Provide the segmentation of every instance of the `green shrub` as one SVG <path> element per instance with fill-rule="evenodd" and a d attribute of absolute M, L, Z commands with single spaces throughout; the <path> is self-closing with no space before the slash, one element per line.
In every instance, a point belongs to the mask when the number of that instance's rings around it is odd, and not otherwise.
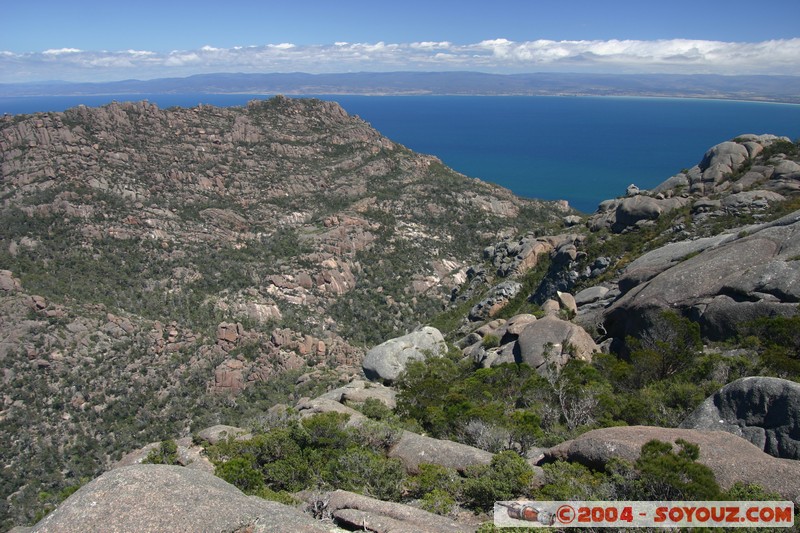
<path fill-rule="evenodd" d="M 348 414 L 333 412 L 325 412 L 302 420 L 301 425 L 305 429 L 306 435 L 309 441 L 306 445 L 318 448 L 336 448 L 343 449 L 347 447 L 350 442 L 349 434 L 345 429 L 345 425 L 349 418 Z"/>
<path fill-rule="evenodd" d="M 451 513 L 456 503 L 452 496 L 448 493 L 439 489 L 435 489 L 432 491 L 427 493 L 422 497 L 421 506 L 426 511 L 440 515 L 447 515 Z"/>
<path fill-rule="evenodd" d="M 774 373 L 794 379 L 800 377 L 800 315 L 789 317 L 765 317 L 743 324 L 740 328 L 740 338 L 750 338 L 757 341 L 756 346 L 763 362 Z"/>
<path fill-rule="evenodd" d="M 443 429 L 447 427 L 447 421 L 443 419 L 442 409 L 446 405 L 446 398 L 451 387 L 464 376 L 465 372 L 461 370 L 457 364 L 448 358 L 430 358 L 424 361 L 409 361 L 404 372 L 398 379 L 396 384 L 398 391 L 396 412 L 401 416 L 416 420 L 423 428 L 436 434 L 436 428 Z"/>
<path fill-rule="evenodd" d="M 325 478 L 336 487 L 360 493 L 383 500 L 397 500 L 402 494 L 406 474 L 405 468 L 399 459 L 391 459 L 367 449 L 357 448 L 351 448 L 336 459 L 330 462 L 326 471 Z"/>
<path fill-rule="evenodd" d="M 467 473 L 469 477 L 464 484 L 463 492 L 465 503 L 470 507 L 477 510 L 488 512 L 493 508 L 495 501 L 509 500 L 521 496 L 529 495 L 530 486 L 534 476 L 531 466 L 521 457 L 517 453 L 510 451 L 504 451 L 494 456 L 490 465 L 470 468 Z"/>
<path fill-rule="evenodd" d="M 436 491 L 442 492 L 456 498 L 460 496 L 462 480 L 456 471 L 441 465 L 425 463 L 419 465 L 419 473 L 408 480 L 407 489 L 409 493 L 412 497 L 420 498 L 429 493 Z"/>
<path fill-rule="evenodd" d="M 695 461 L 699 456 L 699 446 L 680 439 L 675 442 L 680 448 L 676 454 L 671 443 L 652 440 L 642 446 L 640 456 L 634 465 L 639 474 L 637 485 L 642 499 L 657 500 L 713 500 L 721 497 L 721 491 L 710 468 Z"/>
<path fill-rule="evenodd" d="M 543 466 L 544 483 L 535 495 L 540 499 L 557 500 L 687 500 L 745 499 L 773 496 L 764 494 L 760 489 L 751 487 L 737 487 L 726 493 L 721 492 L 713 473 L 708 467 L 696 461 L 699 456 L 698 445 L 681 440 L 676 441 L 679 448 L 676 452 L 671 443 L 652 440 L 642 446 L 639 457 L 633 464 L 616 458 L 607 463 L 603 472 L 595 472 L 580 464 L 560 461 Z"/>
<path fill-rule="evenodd" d="M 784 154 L 788 156 L 797 155 L 800 151 L 798 148 L 798 144 L 786 140 L 780 139 L 765 147 L 760 155 L 765 161 L 777 154 Z"/>
<path fill-rule="evenodd" d="M 722 499 L 732 501 L 780 501 L 783 499 L 778 493 L 768 492 L 759 485 L 741 482 L 736 481 L 728 490 L 723 493 Z"/>
<path fill-rule="evenodd" d="M 537 499 L 562 501 L 569 500 L 596 500 L 603 499 L 606 494 L 604 487 L 605 477 L 600 473 L 593 472 L 588 468 L 578 463 L 573 463 L 561 461 L 543 465 L 544 482 L 537 492 Z"/>
<path fill-rule="evenodd" d="M 255 494 L 264 487 L 264 480 L 262 474 L 253 466 L 252 461 L 244 457 L 237 457 L 216 466 L 215 474 L 219 477 L 235 486 L 247 494 Z"/>
<path fill-rule="evenodd" d="M 359 408 L 362 414 L 363 414 L 369 418 L 376 420 L 387 420 L 393 417 L 393 411 L 381 401 L 375 398 L 367 398 Z"/>
<path fill-rule="evenodd" d="M 275 491 L 267 487 L 263 487 L 255 493 L 256 496 L 268 500 L 292 506 L 296 505 L 301 502 L 287 491 Z"/>
<path fill-rule="evenodd" d="M 402 430 L 386 422 L 375 420 L 365 420 L 357 426 L 349 430 L 353 440 L 361 446 L 365 446 L 377 452 L 383 453 L 394 445 L 401 438 Z"/>
<path fill-rule="evenodd" d="M 494 348 L 500 346 L 501 339 L 497 335 L 489 334 L 485 334 L 482 340 L 482 344 L 483 348 L 488 349 Z"/>
<path fill-rule="evenodd" d="M 177 451 L 177 445 L 175 441 L 170 439 L 161 442 L 157 448 L 152 449 L 142 461 L 142 463 L 151 464 L 155 464 L 174 465 L 178 464 L 179 458 Z"/>
<path fill-rule="evenodd" d="M 691 368 L 702 349 L 702 343 L 699 324 L 683 317 L 672 311 L 664 311 L 653 325 L 638 339 L 628 339 L 628 343 L 631 348 L 630 358 L 637 384 L 642 385 L 657 380 L 662 380 Z"/>

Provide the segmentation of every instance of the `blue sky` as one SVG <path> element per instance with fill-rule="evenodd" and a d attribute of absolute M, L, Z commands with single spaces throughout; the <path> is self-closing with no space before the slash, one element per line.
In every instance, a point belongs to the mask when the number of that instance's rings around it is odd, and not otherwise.
<path fill-rule="evenodd" d="M 779 73 L 800 75 L 800 0 L 777 0 L 766 3 L 736 0 L 592 0 L 392 1 L 337 0 L 253 1 L 234 0 L 202 1 L 139 0 L 135 2 L 64 0 L 0 1 L 0 82 L 29 81 L 50 79 L 95 80 L 180 76 L 204 72 L 263 72 L 280 71 L 335 72 L 385 70 L 472 70 L 496 72 L 536 72 L 541 71 Z"/>

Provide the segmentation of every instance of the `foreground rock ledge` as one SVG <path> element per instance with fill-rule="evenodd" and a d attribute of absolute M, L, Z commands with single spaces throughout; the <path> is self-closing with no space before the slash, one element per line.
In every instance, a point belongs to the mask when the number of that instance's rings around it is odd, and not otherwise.
<path fill-rule="evenodd" d="M 711 469 L 721 487 L 727 489 L 737 482 L 757 484 L 769 492 L 775 492 L 798 505 L 800 501 L 800 461 L 776 458 L 764 452 L 745 439 L 723 431 L 706 431 L 687 429 L 677 429 L 643 426 L 627 426 L 594 430 L 549 449 L 540 463 L 561 460 L 576 462 L 595 469 L 602 469 L 610 459 L 618 458 L 633 462 L 639 457 L 641 446 L 654 439 L 674 443 L 678 438 L 696 444 L 701 448 L 698 461 Z"/>
<path fill-rule="evenodd" d="M 451 519 L 398 503 L 383 501 L 343 490 L 337 490 L 328 494 L 326 501 L 326 511 L 332 515 L 337 521 L 351 527 L 382 533 L 466 533 L 474 528 L 456 522 Z"/>
<path fill-rule="evenodd" d="M 157 465 L 136 465 L 116 469 L 105 473 L 80 489 L 68 498 L 55 510 L 33 527 L 32 532 L 89 533 L 141 533 L 198 532 L 203 531 L 236 532 L 252 525 L 257 521 L 261 531 L 326 532 L 332 529 L 289 506 L 246 495 L 232 485 L 208 473 L 175 466 Z"/>

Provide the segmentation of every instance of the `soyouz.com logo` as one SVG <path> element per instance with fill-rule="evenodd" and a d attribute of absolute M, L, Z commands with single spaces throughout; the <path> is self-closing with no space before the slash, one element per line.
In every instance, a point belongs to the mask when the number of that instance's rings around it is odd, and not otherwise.
<path fill-rule="evenodd" d="M 606 502 L 602 501 L 505 501 L 494 503 L 494 522 L 497 527 L 606 527 L 612 528 L 627 527 L 792 527 L 794 523 L 794 504 L 790 501 L 677 501 L 673 502 L 629 501 Z"/>

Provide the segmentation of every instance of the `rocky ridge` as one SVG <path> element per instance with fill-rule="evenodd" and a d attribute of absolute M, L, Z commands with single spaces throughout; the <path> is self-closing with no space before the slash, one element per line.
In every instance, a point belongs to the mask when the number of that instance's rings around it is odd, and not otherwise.
<path fill-rule="evenodd" d="M 13 508 L 20 522 L 33 518 L 27 503 L 44 493 L 97 474 L 125 452 L 162 435 L 187 436 L 194 425 L 228 422 L 220 412 L 243 413 L 253 402 L 282 388 L 284 400 L 358 374 L 365 348 L 411 330 L 442 307 L 488 241 L 535 221 L 558 226 L 567 209 L 561 204 L 520 199 L 504 189 L 456 174 L 432 157 L 414 153 L 388 139 L 334 103 L 278 97 L 235 108 L 160 109 L 149 102 L 115 103 L 99 108 L 78 107 L 65 112 L 3 117 L 0 121 L 0 310 L 0 356 L 4 365 L 2 456 L 6 469 L 0 501 L 4 521 Z M 317 378 L 288 390 L 295 378 L 313 367 Z M 49 468 L 46 457 L 55 457 L 60 466 Z"/>
<path fill-rule="evenodd" d="M 119 468 L 106 473 L 80 489 L 32 529 L 33 532 L 57 531 L 68 532 L 106 532 L 110 531 L 131 532 L 209 531 L 230 532 L 251 530 L 263 516 L 272 527 L 255 526 L 255 531 L 269 531 L 288 530 L 302 532 L 328 532 L 333 529 L 291 507 L 259 498 L 245 495 L 235 487 L 210 474 L 177 466 L 155 465 L 137 465 Z"/>
<path fill-rule="evenodd" d="M 591 251 L 553 275 L 555 288 L 571 292 L 576 285 L 586 287 L 588 292 L 576 296 L 585 303 L 578 308 L 578 322 L 621 342 L 628 336 L 641 337 L 664 310 L 674 310 L 700 324 L 704 338 L 715 341 L 732 338 L 739 324 L 764 316 L 794 316 L 800 301 L 796 290 L 797 228 L 797 193 L 800 181 L 797 146 L 784 137 L 746 134 L 712 147 L 697 165 L 676 175 L 649 191 L 630 186 L 625 197 L 603 202 L 588 220 L 588 228 L 597 234 L 588 238 L 607 242 L 610 234 L 623 234 L 634 243 L 637 232 L 646 232 L 651 242 L 643 244 L 639 253 L 608 257 L 593 257 Z M 591 261 L 603 263 L 604 269 L 597 270 Z"/>

